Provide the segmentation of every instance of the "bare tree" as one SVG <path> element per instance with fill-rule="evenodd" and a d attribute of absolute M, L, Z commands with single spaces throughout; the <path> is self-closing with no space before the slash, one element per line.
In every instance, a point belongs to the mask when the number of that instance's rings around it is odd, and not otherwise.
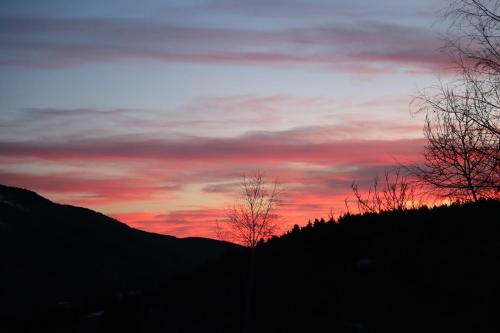
<path fill-rule="evenodd" d="M 283 189 L 277 181 L 271 184 L 267 184 L 263 175 L 259 172 L 249 177 L 243 176 L 240 186 L 239 197 L 226 213 L 225 223 L 226 229 L 219 224 L 217 225 L 218 237 L 224 239 L 231 240 L 247 246 L 253 249 L 261 239 L 265 239 L 269 237 L 277 231 L 277 224 L 279 217 L 276 211 L 281 202 L 281 197 L 283 193 Z"/>
<path fill-rule="evenodd" d="M 500 139 L 500 85 L 494 89 L 487 83 L 483 81 L 477 76 L 465 73 L 460 79 L 446 85 L 442 83 L 431 88 L 422 91 L 416 96 L 412 102 L 413 109 L 415 113 L 423 113 L 427 115 L 442 114 L 454 114 L 474 123 L 479 128 L 489 133 L 492 139 L 498 142 Z"/>
<path fill-rule="evenodd" d="M 500 71 L 500 0 L 452 0 L 444 12 L 444 18 L 450 23 L 448 32 L 446 38 L 446 44 L 444 50 L 453 57 L 460 67 L 468 72 L 472 71 L 478 74 L 482 74 L 498 76 Z"/>
<path fill-rule="evenodd" d="M 499 120 L 500 116 L 500 0 L 452 0 L 444 12 L 444 17 L 450 24 L 448 32 L 445 38 L 446 45 L 442 49 L 450 55 L 458 66 L 458 77 L 445 89 L 441 88 L 434 100 L 438 102 L 446 99 L 445 93 L 452 91 L 455 99 L 461 98 L 467 100 L 471 107 L 468 111 L 468 116 L 473 122 L 491 132 L 499 138 L 500 134 Z"/>
<path fill-rule="evenodd" d="M 267 183 L 262 173 L 260 171 L 249 177 L 243 176 L 241 182 L 239 192 L 239 197 L 234 203 L 226 212 L 224 227 L 217 222 L 216 229 L 217 237 L 224 240 L 230 240 L 245 245 L 251 249 L 249 260 L 247 286 L 243 316 L 242 328 L 242 332 L 246 332 L 250 331 L 252 302 L 254 295 L 256 268 L 255 270 L 256 252 L 256 246 L 261 239 L 265 239 L 273 235 L 277 230 L 279 217 L 276 211 L 281 202 L 281 198 L 284 191 L 283 187 L 276 180 L 271 184 Z"/>
<path fill-rule="evenodd" d="M 500 173 L 498 153 L 500 148 L 500 142 L 491 132 L 477 124 L 469 115 L 469 105 L 464 105 L 468 100 L 461 97 L 456 98 L 451 91 L 443 102 L 447 112 L 437 112 L 427 114 L 424 130 L 424 134 L 427 140 L 427 144 L 424 148 L 424 160 L 423 165 L 415 166 L 410 168 L 419 179 L 437 189 L 439 194 L 456 199 L 477 201 L 480 197 L 496 197 L 500 188 L 499 177 Z"/>
<path fill-rule="evenodd" d="M 454 199 L 477 200 L 482 197 L 498 197 L 500 185 L 499 165 L 500 161 L 500 14 L 500 0 L 452 0 L 444 13 L 444 18 L 450 21 L 450 25 L 443 50 L 449 54 L 457 65 L 457 76 L 447 84 L 440 84 L 434 88 L 421 91 L 412 104 L 418 113 L 426 113 L 424 132 L 427 142 L 424 151 L 424 164 L 410 168 L 419 179 L 437 189 L 439 193 Z"/>
<path fill-rule="evenodd" d="M 384 181 L 380 188 L 378 176 L 374 178 L 373 185 L 368 188 L 367 192 L 363 195 L 360 190 L 358 185 L 355 181 L 351 185 L 352 190 L 355 197 L 359 212 L 364 213 L 379 213 L 384 211 L 403 210 L 420 207 L 423 201 L 417 196 L 416 185 L 412 183 L 409 175 L 403 174 L 403 167 L 398 167 L 391 171 L 386 171 L 384 175 Z"/>

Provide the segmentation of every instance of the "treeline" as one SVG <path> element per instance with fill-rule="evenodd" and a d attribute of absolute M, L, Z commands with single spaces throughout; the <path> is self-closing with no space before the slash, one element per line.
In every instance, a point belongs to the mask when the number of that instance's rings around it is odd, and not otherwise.
<path fill-rule="evenodd" d="M 262 241 L 255 247 L 235 248 L 219 260 L 169 279 L 163 279 L 147 271 L 141 272 L 149 281 L 141 286 L 118 293 L 105 293 L 89 313 L 63 303 L 32 313 L 18 313 L 16 321 L 0 321 L 0 326 L 7 332 L 201 332 L 411 332 L 434 331 L 499 332 L 500 328 L 498 314 L 500 310 L 500 239 L 500 202 L 496 200 L 481 200 L 474 202 L 363 214 L 345 214 L 337 219 L 317 219 L 302 227 L 296 226 L 281 236 Z M 102 290 L 87 289 L 88 297 L 101 294 Z M 128 276 L 116 276 L 124 280 Z"/>
<path fill-rule="evenodd" d="M 500 251 L 500 226 L 496 217 L 500 215 L 500 202 L 493 200 L 482 200 L 473 203 L 355 215 L 347 214 L 336 220 L 318 219 L 303 227 L 296 226 L 286 233 L 238 253 L 234 252 L 218 263 L 166 283 L 162 290 L 132 298 L 110 311 L 106 311 L 102 319 L 108 330 L 118 325 L 123 331 L 132 328 L 149 332 L 168 330 L 172 332 L 308 332 L 399 332 L 452 331 L 497 332 L 500 328 L 500 321 L 497 314 L 500 309 Z"/>

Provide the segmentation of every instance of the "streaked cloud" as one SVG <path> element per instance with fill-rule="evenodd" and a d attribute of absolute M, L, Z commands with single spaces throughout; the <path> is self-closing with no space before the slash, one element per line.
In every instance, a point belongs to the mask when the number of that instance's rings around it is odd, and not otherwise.
<path fill-rule="evenodd" d="M 96 139 L 69 140 L 57 142 L 0 142 L 0 160 L 6 170 L 0 173 L 0 183 L 27 187 L 74 204 L 110 209 L 121 206 L 131 206 L 133 202 L 163 202 L 165 212 L 170 203 L 187 196 L 191 200 L 196 197 L 203 198 L 200 203 L 178 209 L 173 206 L 159 219 L 158 214 L 144 211 L 119 212 L 109 211 L 131 225 L 147 230 L 183 236 L 195 235 L 213 237 L 213 227 L 215 219 L 223 217 L 222 208 L 230 203 L 235 194 L 242 175 L 259 169 L 264 170 L 270 179 L 277 177 L 288 189 L 283 214 L 287 225 L 304 221 L 312 215 L 325 215 L 332 206 L 338 209 L 339 203 L 351 192 L 349 186 L 353 180 L 367 181 L 380 172 L 400 162 L 418 160 L 424 140 L 403 138 L 387 140 L 343 138 L 335 140 L 335 127 L 330 128 L 332 135 L 326 136 L 320 134 L 326 128 L 310 127 L 274 132 L 254 132 L 229 138 L 179 137 L 174 139 L 154 140 L 135 139 L 131 137 L 112 137 Z M 81 168 L 82 172 L 48 173 L 15 172 L 16 164 L 30 162 L 52 165 L 70 165 Z M 104 170 L 110 162 L 115 169 L 123 170 L 119 176 L 96 172 L 85 172 L 89 165 L 94 170 Z M 349 127 L 344 124 L 337 131 L 362 131 L 364 125 L 360 123 Z M 369 124 L 365 129 L 375 128 L 376 124 Z M 209 204 L 213 197 L 218 205 Z M 378 124 L 387 129 L 387 124 Z"/>
<path fill-rule="evenodd" d="M 324 69 L 368 74 L 396 72 L 404 68 L 415 71 L 437 71 L 450 66 L 449 59 L 435 50 L 441 45 L 435 34 L 420 28 L 393 23 L 370 21 L 347 23 L 331 23 L 322 25 L 277 29 L 256 29 L 232 27 L 184 26 L 149 19 L 93 18 L 2 17 L 0 21 L 0 43 L 1 47 L 0 66 L 45 67 L 51 68 L 80 66 L 96 63 L 106 63 L 135 60 L 162 62 L 277 66 L 275 65 L 313 66 Z"/>
<path fill-rule="evenodd" d="M 340 0 L 279 0 L 121 1 L 64 3 L 54 0 L 42 2 L 8 1 L 3 5 L 0 23 L 0 183 L 29 188 L 60 202 L 85 206 L 108 213 L 139 229 L 182 236 L 213 236 L 213 222 L 224 214 L 223 208 L 232 203 L 242 175 L 261 170 L 271 179 L 278 178 L 288 189 L 282 212 L 286 227 L 328 214 L 331 208 L 338 214 L 342 211 L 353 179 L 366 186 L 376 175 L 400 163 L 419 159 L 423 143 L 421 132 L 422 119 L 411 119 L 408 114 L 408 104 L 417 86 L 428 83 L 436 73 L 445 73 L 451 64 L 440 51 L 439 22 L 435 23 L 435 13 L 444 1 L 424 0 L 412 3 L 393 0 L 356 2 Z"/>

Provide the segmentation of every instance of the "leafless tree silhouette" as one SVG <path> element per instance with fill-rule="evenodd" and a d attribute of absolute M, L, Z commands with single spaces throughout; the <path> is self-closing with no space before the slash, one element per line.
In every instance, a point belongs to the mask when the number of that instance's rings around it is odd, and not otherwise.
<path fill-rule="evenodd" d="M 249 260 L 247 288 L 243 315 L 242 332 L 246 332 L 250 331 L 251 319 L 251 306 L 254 295 L 256 268 L 255 270 L 256 252 L 256 246 L 261 239 L 265 239 L 273 235 L 278 229 L 278 223 L 279 217 L 276 211 L 281 202 L 281 198 L 284 192 L 284 188 L 276 180 L 271 184 L 267 183 L 262 173 L 260 171 L 249 177 L 243 175 L 239 190 L 239 197 L 230 208 L 227 209 L 223 227 L 218 221 L 216 227 L 217 237 L 220 239 L 233 241 L 245 245 L 251 249 Z"/>
<path fill-rule="evenodd" d="M 252 248 L 254 248 L 261 239 L 267 238 L 277 231 L 279 217 L 276 211 L 281 202 L 281 197 L 284 190 L 282 186 L 276 181 L 271 184 L 267 184 L 262 172 L 258 172 L 250 177 L 243 176 L 240 186 L 239 197 L 233 205 L 227 209 L 225 220 L 224 227 L 219 223 L 217 225 L 218 238 L 234 241 Z"/>
<path fill-rule="evenodd" d="M 443 50 L 452 57 L 457 66 L 457 75 L 450 83 L 438 85 L 432 88 L 421 91 L 412 103 L 417 113 L 425 113 L 426 117 L 424 132 L 427 142 L 424 152 L 424 164 L 410 168 L 419 179 L 437 189 L 439 193 L 454 199 L 477 200 L 482 197 L 498 197 L 500 186 L 500 39 L 500 0 L 453 0 L 445 10 L 444 18 L 450 21 L 449 31 L 445 38 L 446 43 Z"/>
<path fill-rule="evenodd" d="M 447 8 L 445 8 L 443 18 L 450 23 L 448 32 L 445 38 L 446 43 L 443 49 L 446 52 L 460 65 L 461 69 L 465 69 L 482 75 L 482 74 L 498 76 L 500 72 L 500 0 L 452 0 Z"/>
<path fill-rule="evenodd" d="M 404 168 L 398 167 L 391 171 L 386 171 L 384 175 L 384 180 L 381 188 L 379 185 L 379 178 L 375 176 L 373 183 L 369 188 L 365 195 L 362 194 L 357 183 L 353 182 L 351 186 L 360 213 L 379 213 L 383 211 L 402 210 L 419 207 L 422 205 L 422 201 L 416 190 L 416 185 L 411 182 L 410 176 L 403 174 Z"/>
<path fill-rule="evenodd" d="M 467 95 L 456 96 L 453 91 L 447 91 L 443 96 L 434 112 L 427 112 L 424 133 L 427 143 L 424 149 L 424 160 L 423 165 L 414 166 L 410 168 L 417 177 L 424 182 L 431 185 L 438 190 L 439 194 L 456 199 L 477 201 L 480 197 L 496 197 L 499 191 L 500 171 L 499 160 L 500 142 L 495 134 L 477 123 L 469 114 L 474 113 L 475 102 Z"/>
<path fill-rule="evenodd" d="M 471 121 L 489 131 L 498 138 L 500 134 L 499 120 L 500 114 L 500 0 L 453 0 L 445 10 L 444 16 L 450 23 L 449 30 L 446 36 L 443 50 L 450 55 L 458 67 L 458 78 L 446 89 L 441 88 L 434 101 L 438 102 L 442 100 L 446 101 L 452 92 L 454 99 L 463 98 L 468 103 L 462 103 L 470 108 L 464 109 Z M 435 110 L 437 105 L 433 104 L 431 108 Z M 455 112 L 462 110 L 451 110 Z"/>

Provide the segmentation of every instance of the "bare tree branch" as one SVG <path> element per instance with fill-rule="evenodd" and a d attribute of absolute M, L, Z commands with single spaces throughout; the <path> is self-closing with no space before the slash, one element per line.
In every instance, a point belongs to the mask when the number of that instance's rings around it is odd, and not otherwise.
<path fill-rule="evenodd" d="M 424 163 L 409 168 L 421 181 L 435 188 L 441 194 L 457 200 L 477 200 L 483 197 L 498 197 L 500 185 L 500 43 L 500 0 L 452 0 L 444 13 L 444 18 L 451 23 L 445 39 L 446 43 L 443 49 L 457 63 L 457 77 L 447 84 L 441 83 L 433 88 L 421 91 L 412 103 L 415 112 L 426 114 L 424 130 L 427 143 L 424 149 Z"/>
<path fill-rule="evenodd" d="M 384 173 L 384 181 L 380 189 L 378 177 L 374 177 L 373 184 L 368 189 L 364 196 L 361 192 L 357 183 L 353 182 L 351 187 L 357 203 L 359 213 L 379 213 L 384 211 L 403 210 L 421 207 L 423 203 L 420 193 L 417 190 L 417 185 L 411 181 L 410 176 L 403 174 L 404 167 L 398 167 Z"/>
<path fill-rule="evenodd" d="M 221 224 L 217 222 L 216 233 L 219 238 L 237 242 L 245 245 L 249 247 L 254 248 L 261 239 L 266 239 L 275 233 L 278 227 L 277 222 L 279 218 L 276 212 L 277 208 L 281 203 L 281 198 L 284 192 L 282 186 L 276 181 L 270 185 L 266 184 L 264 177 L 259 171 L 256 174 L 249 177 L 243 176 L 240 186 L 239 195 L 239 199 L 226 211 L 225 224 L 226 228 L 222 228 Z"/>

